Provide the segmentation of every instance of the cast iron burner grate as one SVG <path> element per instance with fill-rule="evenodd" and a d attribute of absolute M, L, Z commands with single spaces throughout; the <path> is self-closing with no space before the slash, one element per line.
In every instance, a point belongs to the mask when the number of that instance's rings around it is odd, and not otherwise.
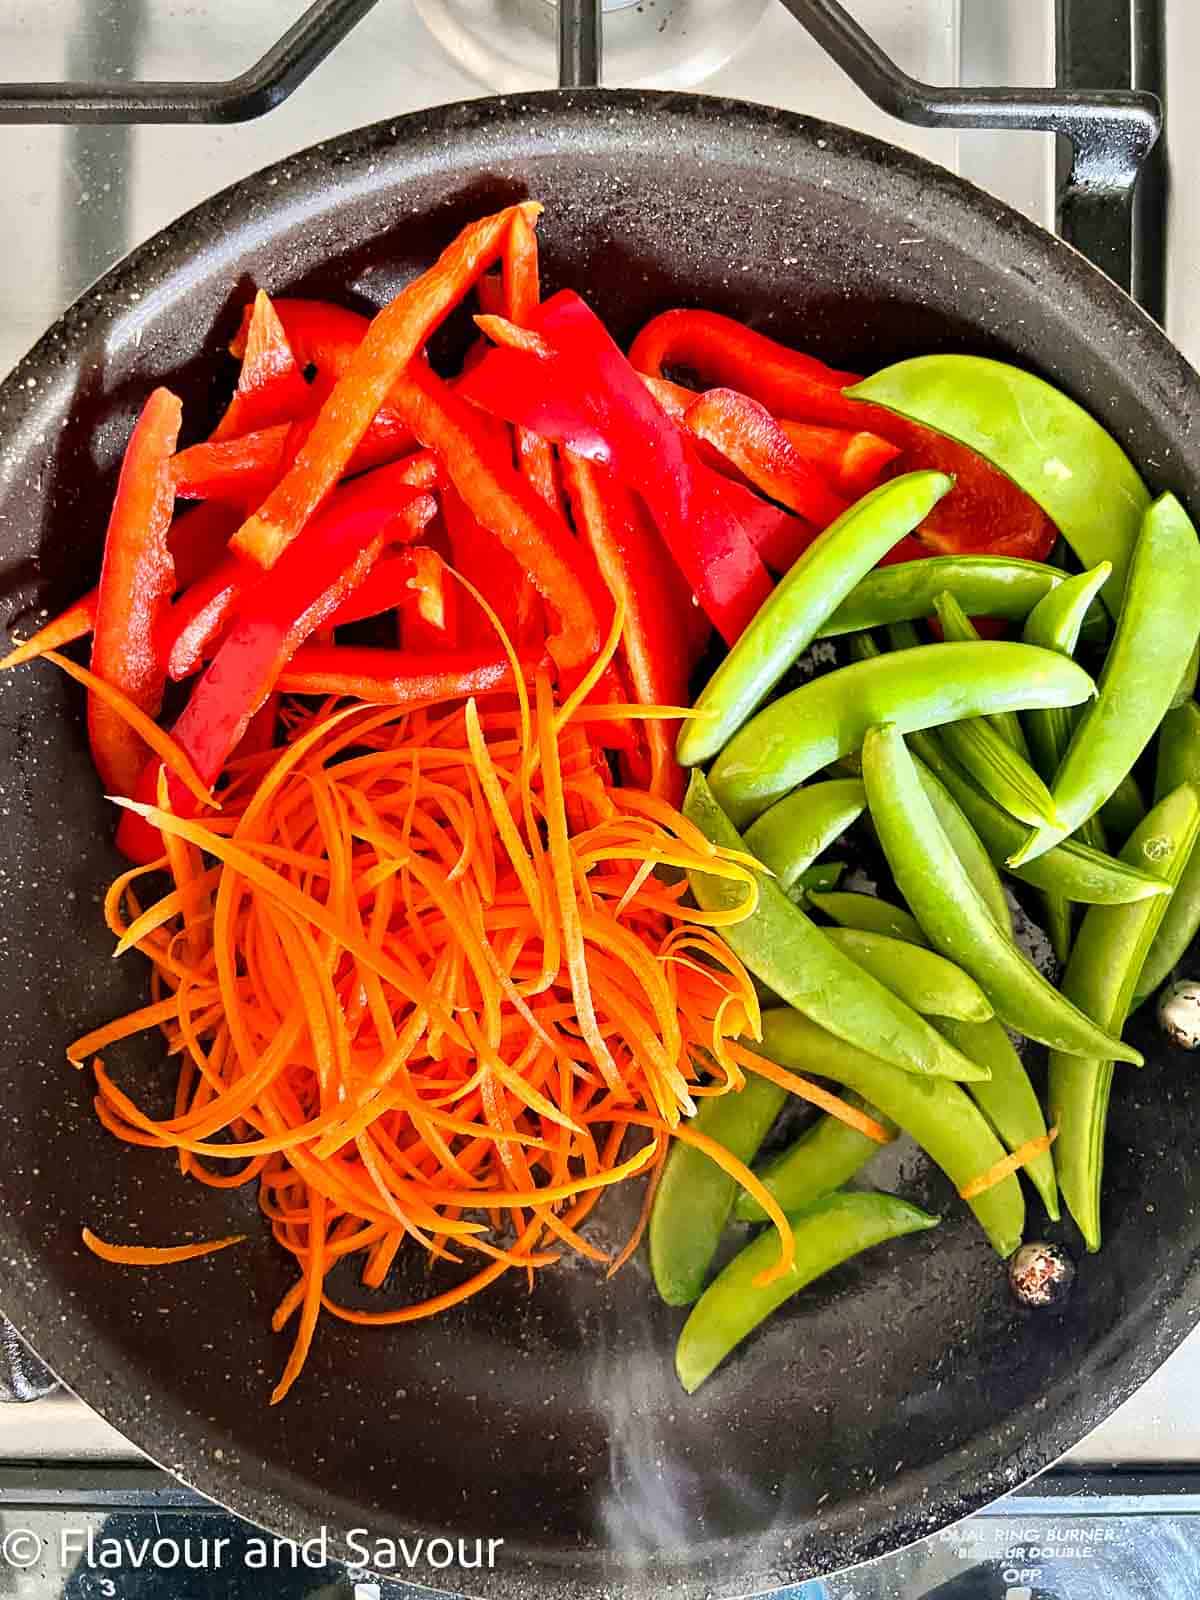
<path fill-rule="evenodd" d="M 1056 0 L 1056 88 L 938 87 L 921 82 L 901 70 L 836 0 L 781 0 L 788 10 L 875 105 L 907 123 L 931 127 L 1013 129 L 1057 134 L 1060 148 L 1057 214 L 1059 232 L 1157 317 L 1161 317 L 1165 185 L 1161 149 L 1163 53 L 1161 0 L 1113 0 L 1098 9 L 1093 0 Z M 284 102 L 377 2 L 373 0 L 314 0 L 298 21 L 245 72 L 223 81 L 0 83 L 0 123 L 236 123 L 262 116 Z M 595 88 L 602 79 L 602 0 L 557 0 L 559 84 L 565 88 Z M 0 1402 L 36 1399 L 54 1387 L 54 1381 L 0 1316 Z"/>

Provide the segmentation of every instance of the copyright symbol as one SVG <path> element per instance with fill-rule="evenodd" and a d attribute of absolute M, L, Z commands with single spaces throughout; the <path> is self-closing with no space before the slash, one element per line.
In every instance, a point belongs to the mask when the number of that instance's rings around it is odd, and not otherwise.
<path fill-rule="evenodd" d="M 43 1540 L 34 1530 L 23 1528 L 12 1528 L 0 1540 L 0 1557 L 10 1568 L 27 1569 L 35 1565 L 43 1554 Z"/>

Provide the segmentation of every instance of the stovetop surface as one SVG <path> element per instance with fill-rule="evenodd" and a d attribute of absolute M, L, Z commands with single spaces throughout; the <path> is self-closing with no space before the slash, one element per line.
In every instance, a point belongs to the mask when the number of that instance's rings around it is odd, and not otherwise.
<path fill-rule="evenodd" d="M 0 251 L 0 374 L 8 368 L 85 286 L 135 244 L 214 191 L 305 145 L 374 120 L 488 92 L 498 82 L 510 89 L 542 86 L 553 46 L 548 0 L 478 0 L 478 12 L 493 4 L 536 42 L 527 73 L 487 54 L 487 41 L 467 52 L 455 31 L 464 16 L 445 0 L 383 0 L 284 105 L 261 120 L 240 126 L 0 127 L 0 193 L 17 247 Z M 1047 135 L 927 130 L 900 125 L 865 101 L 775 0 L 748 5 L 757 20 L 732 54 L 722 0 L 640 0 L 609 25 L 625 28 L 617 59 L 631 75 L 606 82 L 681 83 L 708 92 L 755 100 L 839 121 L 910 147 L 983 185 L 1044 224 L 1053 216 L 1054 140 Z M 241 0 L 234 6 L 167 0 L 14 0 L 0 9 L 0 63 L 25 78 L 228 77 L 254 59 L 302 8 L 299 0 Z M 1047 84 L 1053 81 L 1053 8 L 1048 0 L 853 0 L 852 12 L 903 68 L 933 82 Z M 1197 1332 L 1144 1388 L 1067 1458 L 1073 1468 L 1200 1463 L 1200 1344 Z M 1184 87 L 1185 64 L 1200 54 L 1200 9 L 1190 0 L 1167 0 L 1172 149 L 1176 170 L 1168 227 L 1167 329 L 1186 352 L 1200 355 L 1200 300 L 1194 263 L 1200 241 L 1200 184 L 1178 180 L 1200 146 L 1191 136 L 1197 97 Z M 0 1405 L 0 1462 L 18 1463 L 0 1500 L 0 1533 L 10 1525 L 13 1485 L 32 1481 L 32 1463 L 137 1461 L 137 1451 L 61 1390 L 29 1405 Z M 996 1577 L 995 1588 L 911 1587 L 902 1592 L 1041 1600 L 1041 1588 Z M 829 1600 L 887 1595 L 884 1588 L 836 1587 Z M 120 1588 L 121 1595 L 190 1594 L 192 1590 Z M 1100 1596 L 1109 1590 L 1054 1587 L 1054 1596 Z M 1177 1592 L 1200 1596 L 1200 1553 L 1187 1587 Z M 61 1592 L 7 1587 L 0 1562 L 0 1595 Z M 1130 1588 L 1112 1593 L 1173 1596 L 1175 1590 Z M 86 1585 L 61 1593 L 109 1595 L 113 1590 Z M 1200 1530 L 1200 1518 L 1179 1502 L 1187 1528 Z M 310 1587 L 278 1588 L 280 1594 L 318 1593 Z M 331 1597 L 351 1590 L 329 1586 L 318 1592 Z"/>

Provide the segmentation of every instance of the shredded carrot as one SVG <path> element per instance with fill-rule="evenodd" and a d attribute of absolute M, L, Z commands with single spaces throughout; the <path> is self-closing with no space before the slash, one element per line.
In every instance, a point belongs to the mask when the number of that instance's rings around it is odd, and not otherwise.
<path fill-rule="evenodd" d="M 790 1271 L 795 1264 L 795 1243 L 791 1224 L 774 1196 L 751 1169 L 723 1144 L 689 1125 L 683 1124 L 669 1131 L 682 1142 L 699 1149 L 752 1196 L 763 1209 L 780 1237 L 780 1254 L 775 1264 L 753 1280 L 756 1287 L 765 1287 Z M 641 1113 L 620 1111 L 619 1115 L 632 1125 L 656 1128 L 660 1126 L 654 1119 Z"/>
<path fill-rule="evenodd" d="M 100 699 L 130 726 L 204 807 L 212 807 L 215 803 L 187 754 L 170 735 L 128 699 L 122 692 L 55 650 L 45 650 L 40 658 L 50 661 Z"/>
<path fill-rule="evenodd" d="M 284 744 L 241 765 L 221 794 L 221 813 L 187 819 L 160 805 L 120 800 L 162 831 L 164 856 L 117 879 L 104 904 L 119 954 L 134 947 L 152 962 L 149 1004 L 76 1040 L 70 1060 L 94 1059 L 97 1116 L 118 1139 L 169 1153 L 187 1176 L 219 1188 L 255 1183 L 276 1242 L 296 1260 L 297 1279 L 276 1310 L 273 1326 L 294 1325 L 293 1346 L 271 1401 L 282 1401 L 300 1376 L 324 1311 L 342 1320 L 393 1325 L 438 1314 L 518 1269 L 533 1278 L 568 1250 L 615 1271 L 637 1247 L 670 1138 L 700 1144 L 762 1200 L 754 1175 L 687 1125 L 698 1096 L 740 1088 L 732 1040 L 760 1027 L 752 980 L 663 868 L 700 869 L 745 887 L 744 916 L 757 897 L 754 868 L 743 852 L 718 851 L 667 802 L 619 788 L 588 738 L 588 696 L 620 642 L 620 605 L 604 649 L 570 695 L 559 699 L 545 670 L 536 672 L 532 698 L 519 674 L 502 700 L 448 700 L 418 708 L 284 701 L 278 721 Z M 401 1247 L 469 1275 L 418 1304 L 377 1311 L 352 1311 L 330 1293 L 330 1275 L 347 1256 L 361 1256 L 361 1282 L 382 1291 Z M 173 1115 L 153 1118 L 137 1104 L 138 1087 L 95 1058 L 135 1034 L 159 1027 L 179 1068 Z M 614 1263 L 579 1227 L 607 1188 L 649 1175 L 639 1226 Z M 142 883 L 165 868 L 168 886 L 152 904 L 141 904 Z M 777 1272 L 788 1269 L 791 1230 L 764 1200 L 784 1240 Z M 630 1129 L 649 1129 L 649 1141 L 621 1156 Z M 119 1260 L 168 1260 L 169 1253 L 123 1253 Z M 510 661 L 514 647 L 481 597 Z"/>
<path fill-rule="evenodd" d="M 82 1230 L 82 1241 L 90 1251 L 105 1261 L 121 1265 L 142 1266 L 170 1265 L 199 1258 L 244 1241 L 247 1235 L 241 1234 L 204 1242 L 164 1247 L 113 1244 L 102 1239 L 85 1226 Z"/>
<path fill-rule="evenodd" d="M 650 1167 L 636 1224 L 626 1243 L 610 1265 L 607 1275 L 611 1279 L 636 1252 L 646 1231 L 662 1174 L 667 1152 L 667 1144 L 664 1140 L 656 1158 Z"/>
<path fill-rule="evenodd" d="M 13 650 L 0 661 L 0 671 L 14 668 L 53 650 L 57 650 L 92 632 L 95 621 L 96 591 L 94 590 L 39 629 L 27 640 L 15 646 Z"/>
<path fill-rule="evenodd" d="M 810 1102 L 879 1144 L 888 1144 L 892 1137 L 884 1126 L 849 1103 L 819 1086 L 739 1044 L 725 1046 L 732 1059 L 762 1077 L 793 1094 Z"/>
<path fill-rule="evenodd" d="M 969 1201 L 996 1186 L 1050 1148 L 1059 1133 L 1056 1125 L 1043 1135 L 1035 1137 L 1025 1142 L 984 1172 L 978 1175 L 959 1189 L 960 1198 Z"/>
<path fill-rule="evenodd" d="M 707 709 L 692 708 L 657 704 L 612 702 L 606 702 L 602 705 L 582 706 L 573 713 L 573 719 L 576 724 L 630 720 L 704 720 L 713 714 Z"/>

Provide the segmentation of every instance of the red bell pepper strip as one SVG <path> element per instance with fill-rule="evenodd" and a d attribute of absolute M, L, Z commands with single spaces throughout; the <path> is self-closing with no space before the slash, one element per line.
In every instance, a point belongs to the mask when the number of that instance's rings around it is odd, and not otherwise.
<path fill-rule="evenodd" d="M 174 562 L 176 588 L 189 585 L 220 558 L 240 519 L 226 508 L 214 503 L 198 506 L 189 513 L 174 518 L 168 537 L 168 545 Z M 94 628 L 98 587 L 94 588 L 45 625 L 0 661 L 0 670 L 14 667 L 91 634 Z"/>
<path fill-rule="evenodd" d="M 174 560 L 177 590 L 182 590 L 212 568 L 227 552 L 229 539 L 239 524 L 239 516 L 234 508 L 215 502 L 187 507 L 174 518 L 167 540 Z"/>
<path fill-rule="evenodd" d="M 234 549 L 266 570 L 272 567 L 323 501 L 342 474 L 389 391 L 433 331 L 500 254 L 516 208 L 509 208 L 466 227 L 431 268 L 403 290 L 377 315 L 319 413 L 312 431 L 289 471 L 233 538 Z M 529 203 L 526 209 L 534 219 L 542 208 Z"/>
<path fill-rule="evenodd" d="M 417 569 L 412 576 L 412 587 L 404 589 L 395 609 L 395 643 L 406 650 L 421 655 L 463 649 L 462 622 L 465 606 L 471 603 L 466 591 L 449 570 L 450 550 L 443 517 L 439 513 L 423 530 L 420 545 L 413 547 Z M 489 648 L 495 641 L 494 637 L 488 641 Z M 379 566 L 387 566 L 387 557 Z"/>
<path fill-rule="evenodd" d="M 787 525 L 782 525 L 771 538 L 760 543 L 759 552 L 763 560 L 772 571 L 781 575 L 787 572 L 799 557 L 818 538 L 820 530 L 800 517 L 790 517 Z"/>
<path fill-rule="evenodd" d="M 369 573 L 406 500 L 419 492 L 399 485 L 383 498 L 369 478 L 345 487 L 331 506 L 313 521 L 272 572 L 243 593 L 229 631 L 195 688 L 172 732 L 208 785 L 215 783 L 253 716 L 300 645 L 329 620 Z M 196 802 L 180 783 L 170 781 L 172 806 L 182 815 L 192 814 Z"/>
<path fill-rule="evenodd" d="M 342 376 L 370 326 L 369 317 L 329 302 L 301 299 L 279 299 L 274 307 L 297 359 L 303 366 L 316 368 L 316 377 L 309 390 L 312 413 L 304 438 L 338 379 Z M 387 462 L 414 449 L 413 435 L 386 401 L 370 424 L 351 459 L 347 474 Z M 247 343 L 250 312 L 247 307 L 240 330 L 230 347 L 235 356 L 243 353 Z"/>
<path fill-rule="evenodd" d="M 687 633 L 690 596 L 663 542 L 634 500 L 609 471 L 566 452 L 562 463 L 577 531 L 591 550 L 610 591 L 624 601 L 622 644 L 633 695 L 639 704 L 687 705 L 692 654 Z M 684 790 L 683 772 L 674 758 L 678 723 L 653 720 L 640 725 L 649 756 L 648 788 L 677 805 Z"/>
<path fill-rule="evenodd" d="M 510 454 L 496 442 L 484 418 L 425 367 L 415 363 L 403 381 L 392 390 L 393 400 L 407 417 L 419 439 L 439 456 L 446 476 L 472 514 L 527 571 L 553 615 L 553 629 L 546 643 L 560 671 L 569 676 L 586 670 L 600 648 L 611 603 L 589 556 L 572 537 L 567 526 L 513 467 Z"/>
<path fill-rule="evenodd" d="M 232 439 L 193 445 L 175 455 L 172 466 L 176 494 L 182 499 L 219 502 L 241 508 L 254 504 L 264 497 L 278 480 L 283 467 L 285 446 L 290 429 L 286 422 Z"/>
<path fill-rule="evenodd" d="M 695 375 L 698 387 L 727 386 L 757 400 L 777 416 L 855 428 L 875 425 L 859 420 L 878 409 L 845 398 L 839 391 L 858 380 L 855 375 L 832 368 L 815 358 L 789 348 L 731 318 L 709 311 L 678 309 L 662 313 L 641 330 L 630 349 L 630 361 L 638 371 L 660 379 L 679 369 Z"/>
<path fill-rule="evenodd" d="M 555 347 L 533 328 L 523 326 L 511 317 L 480 313 L 474 320 L 479 329 L 492 343 L 546 360 L 554 358 Z"/>
<path fill-rule="evenodd" d="M 523 216 L 517 216 L 510 229 L 499 273 L 483 275 L 476 289 L 483 314 L 475 319 L 485 333 L 490 333 L 489 323 L 499 324 L 517 343 L 540 340 L 524 326 L 541 304 L 536 233 Z M 513 639 L 528 643 L 545 631 L 540 602 L 528 574 L 518 571 L 514 580 L 518 588 L 515 602 L 508 598 L 510 575 L 495 574 L 489 585 L 486 548 L 465 524 L 460 510 L 446 512 L 455 564 L 492 602 Z M 548 505 L 561 514 L 563 505 L 551 443 L 527 429 L 514 429 L 518 465 L 521 472 Z M 475 369 L 487 355 L 487 344 L 480 340 L 471 350 L 462 370 L 464 377 Z M 491 634 L 485 620 L 474 617 L 468 604 L 466 626 L 481 639 Z"/>
<path fill-rule="evenodd" d="M 266 699 L 251 719 L 242 738 L 233 753 L 235 759 L 263 754 L 275 747 L 277 724 L 281 695 L 273 692 Z"/>
<path fill-rule="evenodd" d="M 180 400 L 162 387 L 152 393 L 135 426 L 123 459 L 107 533 L 96 603 L 91 670 L 116 687 L 148 715 L 157 716 L 166 680 L 159 634 L 175 585 L 174 565 L 168 542 L 174 503 L 171 464 L 183 413 Z M 94 762 L 108 791 L 131 796 L 148 755 L 144 743 L 124 720 L 92 695 L 88 704 L 89 735 Z"/>
<path fill-rule="evenodd" d="M 396 605 L 399 626 L 398 636 L 402 633 L 405 645 L 410 651 L 458 649 L 462 588 L 449 577 L 445 563 L 438 552 L 427 546 L 414 546 L 409 553 L 413 572 Z"/>
<path fill-rule="evenodd" d="M 376 416 L 355 449 L 345 470 L 344 476 L 352 476 L 407 456 L 416 451 L 417 442 L 411 430 L 390 405 L 385 405 Z M 311 387 L 317 402 L 310 414 L 293 424 L 286 441 L 279 476 L 290 469 L 315 426 L 320 409 L 333 388 L 333 381 L 327 384 L 318 378 Z"/>
<path fill-rule="evenodd" d="M 173 465 L 177 496 L 182 499 L 219 502 L 242 510 L 264 499 L 296 458 L 315 424 L 315 415 L 290 425 L 279 424 L 226 441 L 198 443 L 176 454 Z M 412 452 L 416 443 L 410 429 L 391 411 L 381 414 L 353 454 L 345 472 L 348 477 L 400 459 Z"/>
<path fill-rule="evenodd" d="M 344 476 L 351 476 L 403 458 L 416 451 L 417 441 L 408 426 L 389 405 L 379 412 L 355 449 L 345 470 Z M 285 465 L 289 470 L 316 424 L 318 414 L 314 414 L 294 425 L 285 454 Z"/>
<path fill-rule="evenodd" d="M 607 465 L 643 499 L 667 545 L 710 618 L 732 643 L 770 592 L 771 580 L 756 551 L 755 540 L 784 514 L 703 465 L 693 442 L 651 395 L 594 314 L 579 297 L 565 290 L 542 305 L 533 324 L 555 353 L 545 359 L 514 348 L 495 348 L 478 370 L 462 381 L 459 391 L 482 407 L 569 447 L 578 455 Z"/>
<path fill-rule="evenodd" d="M 138 813 L 123 810 L 119 819 L 115 839 L 116 847 L 130 862 L 145 865 L 165 855 L 165 848 L 161 832 Z M 132 797 L 143 804 L 158 805 L 158 776 L 162 769 L 162 763 L 157 759 L 152 759 L 144 764 Z"/>
<path fill-rule="evenodd" d="M 266 292 L 259 289 L 252 307 L 245 342 L 243 363 L 235 395 L 211 436 L 213 442 L 230 439 L 282 422 L 290 422 L 305 414 L 312 404 L 311 392 L 295 359 L 282 324 Z"/>
<path fill-rule="evenodd" d="M 230 551 L 176 600 L 164 625 L 164 646 L 170 678 L 178 682 L 197 671 L 237 612 L 245 594 L 261 581 L 261 571 Z M 414 456 L 351 481 L 334 491 L 323 515 L 323 527 L 345 515 L 376 517 L 394 540 L 414 539 L 436 512 L 436 503 L 429 494 L 416 494 L 413 479 L 427 480 L 433 465 L 429 456 Z"/>
<path fill-rule="evenodd" d="M 505 290 L 504 276 L 502 271 L 490 271 L 482 276 L 476 286 L 476 291 L 481 313 L 508 318 L 512 316 Z"/>
<path fill-rule="evenodd" d="M 519 212 L 514 218 L 507 237 L 501 263 L 503 302 L 510 321 L 523 330 L 534 317 L 541 303 L 540 266 L 536 232 L 527 217 Z M 521 473 L 548 505 L 561 516 L 563 508 L 553 446 L 535 432 L 519 427 L 514 430 L 517 461 Z M 529 573 L 522 573 L 517 603 L 518 625 L 516 638 L 520 645 L 530 645 L 545 639 L 545 613 Z M 480 361 L 486 356 L 487 344 L 480 340 Z"/>
<path fill-rule="evenodd" d="M 957 481 L 916 535 L 899 543 L 884 560 L 890 563 L 936 553 L 995 553 L 1043 560 L 1057 537 L 1052 524 L 1028 496 L 975 452 L 883 409 L 841 395 L 840 388 L 856 379 L 775 341 L 727 317 L 708 311 L 671 310 L 647 323 L 632 345 L 629 359 L 640 372 L 661 380 L 668 369 L 692 372 L 702 385 L 725 385 L 757 400 L 781 420 L 820 424 L 858 432 L 867 430 L 899 448 L 901 455 L 882 475 L 931 467 L 954 476 Z"/>
<path fill-rule="evenodd" d="M 450 550 L 451 566 L 478 589 L 496 613 L 511 642 L 523 646 L 536 641 L 529 638 L 531 613 L 527 603 L 523 606 L 526 574 L 513 556 L 476 518 L 453 486 L 442 492 L 441 504 Z M 471 596 L 464 590 L 460 622 L 460 641 L 464 647 L 479 647 L 496 643 L 495 628 Z M 538 625 L 542 619 L 533 614 Z"/>
<path fill-rule="evenodd" d="M 233 615 L 244 583 L 253 583 L 253 569 L 234 555 L 227 554 L 217 565 L 183 592 L 173 606 L 164 631 L 168 673 L 173 681 L 180 681 L 197 671 Z"/>
<path fill-rule="evenodd" d="M 513 676 L 507 656 L 498 643 L 494 648 L 423 655 L 405 650 L 341 646 L 304 646 L 297 651 L 278 679 L 281 692 L 344 696 L 372 703 L 417 706 L 512 688 Z"/>
<path fill-rule="evenodd" d="M 337 378 L 341 376 L 370 325 L 368 317 L 332 302 L 294 297 L 280 297 L 274 301 L 274 309 L 296 360 L 303 367 L 315 367 L 321 376 Z M 244 358 L 248 345 L 253 306 L 246 306 L 240 326 L 228 349 L 237 358 Z"/>
<path fill-rule="evenodd" d="M 698 397 L 697 392 L 672 381 L 639 373 L 643 383 L 667 413 L 680 422 L 684 420 L 688 409 Z"/>
<path fill-rule="evenodd" d="M 801 457 L 766 407 L 732 389 L 706 390 L 689 408 L 685 419 L 692 432 L 722 452 L 757 489 L 818 527 L 825 528 L 847 508 L 847 501 L 834 493 L 826 479 Z"/>
<path fill-rule="evenodd" d="M 368 576 L 328 620 L 327 628 L 331 630 L 399 609 L 412 610 L 445 644 L 450 600 L 454 597 L 446 578 L 445 565 L 438 553 L 425 546 L 412 546 L 394 554 L 381 556 Z"/>
<path fill-rule="evenodd" d="M 778 425 L 797 454 L 827 476 L 832 484 L 851 500 L 859 498 L 878 484 L 885 469 L 900 453 L 900 446 L 874 433 L 864 430 L 852 431 L 780 419 Z"/>
<path fill-rule="evenodd" d="M 851 500 L 859 498 L 877 484 L 885 467 L 900 453 L 900 447 L 874 433 L 860 429 L 856 431 L 776 418 L 776 422 L 797 454 L 825 477 L 834 488 Z M 643 375 L 643 382 L 670 415 L 683 422 L 688 410 L 703 397 L 675 382 Z"/>
<path fill-rule="evenodd" d="M 894 547 L 885 559 L 886 564 L 941 554 L 987 554 L 1045 561 L 1057 539 L 1057 529 L 1043 511 L 1020 487 L 966 445 L 892 415 L 887 424 L 887 436 L 902 447 L 900 456 L 884 470 L 885 479 L 899 472 L 931 467 L 954 476 L 955 485 L 917 530 Z"/>

